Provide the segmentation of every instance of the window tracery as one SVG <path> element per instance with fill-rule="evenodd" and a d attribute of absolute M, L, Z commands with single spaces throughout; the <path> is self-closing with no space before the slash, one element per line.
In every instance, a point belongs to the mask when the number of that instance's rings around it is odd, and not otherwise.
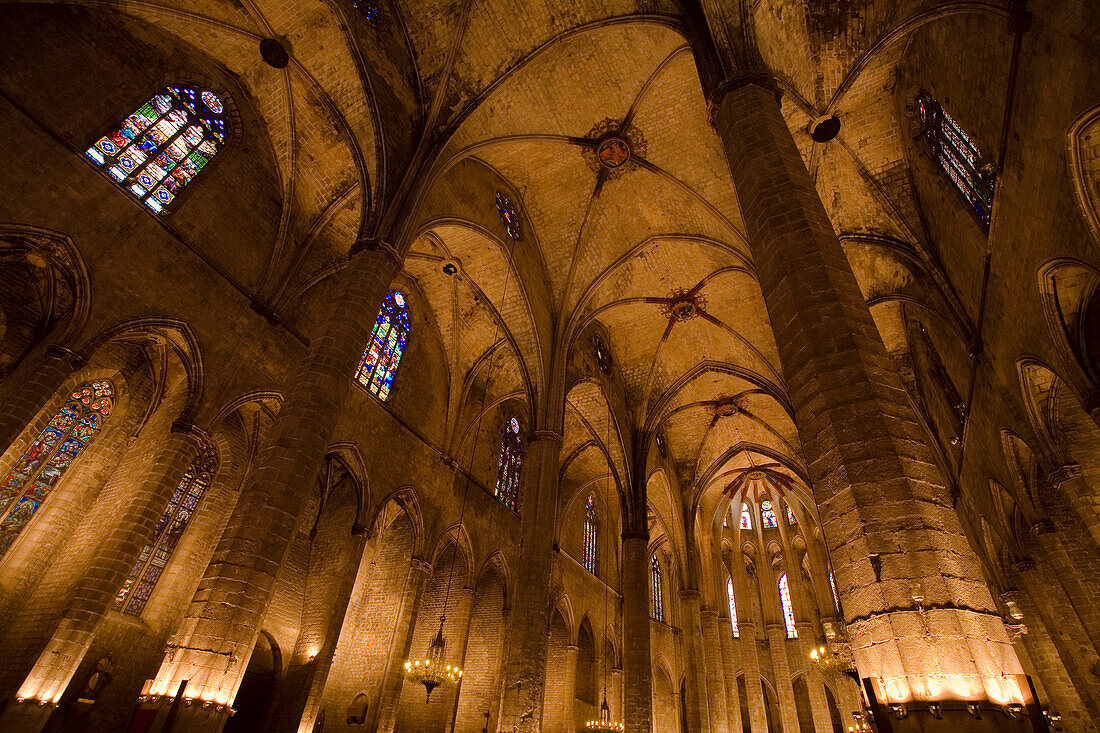
<path fill-rule="evenodd" d="M 663 606 L 662 583 L 660 563 L 655 553 L 651 561 L 651 587 L 653 618 L 658 621 L 665 621 Z"/>
<path fill-rule="evenodd" d="M 68 468 L 98 432 L 103 422 L 109 415 L 113 405 L 113 387 L 110 381 L 97 381 L 77 388 L 15 465 L 0 485 L 0 558 L 4 555 L 64 475 Z"/>
<path fill-rule="evenodd" d="M 513 415 L 505 425 L 502 432 L 502 438 L 495 492 L 497 498 L 515 512 L 517 506 L 523 456 L 523 448 L 520 433 L 520 425 L 518 419 Z"/>
<path fill-rule="evenodd" d="M 115 598 L 114 609 L 129 615 L 140 615 L 163 572 L 171 558 L 180 539 L 187 528 L 217 469 L 218 459 L 214 446 L 207 444 L 187 469 L 156 526 L 153 539 L 143 549 Z"/>
<path fill-rule="evenodd" d="M 730 620 L 732 628 L 732 633 L 734 638 L 739 638 L 739 633 L 737 613 L 732 578 L 727 578 L 727 593 L 729 609 Z"/>
<path fill-rule="evenodd" d="M 921 91 L 916 100 L 924 135 L 934 158 L 954 185 L 968 202 L 972 211 L 985 227 L 989 227 L 995 180 L 994 166 L 985 159 L 977 145 L 942 107 L 939 102 L 926 91 Z"/>
<path fill-rule="evenodd" d="M 780 577 L 778 584 L 780 599 L 784 621 L 788 638 L 797 638 L 797 629 L 796 629 L 792 603 L 789 588 L 787 574 L 783 573 Z"/>
<path fill-rule="evenodd" d="M 211 91 L 178 84 L 169 86 L 155 95 L 122 122 L 118 129 L 101 138 L 86 150 L 86 156 L 119 185 L 158 215 L 175 200 L 183 188 L 193 180 L 219 151 L 226 141 L 225 108 L 219 97 Z"/>
<path fill-rule="evenodd" d="M 516 209 L 508 196 L 499 190 L 496 194 L 496 207 L 506 231 L 509 237 L 515 241 L 522 241 L 522 225 L 520 217 Z"/>
<path fill-rule="evenodd" d="M 766 529 L 775 528 L 779 525 L 777 519 L 771 500 L 765 500 L 761 502 L 761 515 L 762 527 Z"/>
<path fill-rule="evenodd" d="M 389 394 L 411 330 L 406 299 L 400 290 L 390 290 L 383 299 L 369 343 L 363 354 L 356 376 L 357 382 L 384 402 Z"/>
<path fill-rule="evenodd" d="M 751 513 L 747 502 L 742 504 L 740 520 L 740 529 L 745 530 L 752 530 L 752 522 Z"/>
<path fill-rule="evenodd" d="M 599 524 L 597 508 L 593 494 L 590 494 L 585 504 L 585 514 L 583 532 L 583 565 L 591 574 L 598 575 L 598 532 Z"/>

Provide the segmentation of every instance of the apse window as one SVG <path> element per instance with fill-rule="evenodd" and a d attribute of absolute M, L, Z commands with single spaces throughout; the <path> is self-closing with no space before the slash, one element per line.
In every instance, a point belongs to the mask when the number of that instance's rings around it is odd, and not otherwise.
<path fill-rule="evenodd" d="M 730 620 L 732 628 L 732 634 L 734 638 L 739 638 L 739 630 L 738 623 L 732 578 L 727 578 L 727 592 Z"/>
<path fill-rule="evenodd" d="M 113 403 L 113 387 L 110 381 L 101 381 L 83 385 L 73 392 L 0 484 L 0 558 L 4 555 L 50 494 L 57 486 L 68 469 L 99 431 L 103 422 L 109 416 Z"/>
<path fill-rule="evenodd" d="M 779 595 L 787 636 L 789 638 L 797 638 L 797 632 L 788 582 L 787 574 L 785 573 L 780 576 L 778 584 Z"/>
<path fill-rule="evenodd" d="M 773 528 L 777 528 L 778 524 L 777 518 L 771 500 L 765 500 L 761 502 L 761 519 L 762 527 L 768 529 Z"/>
<path fill-rule="evenodd" d="M 86 156 L 121 187 L 143 203 L 154 213 L 161 214 L 170 207 L 185 186 L 197 177 L 226 142 L 225 108 L 221 99 L 213 92 L 186 85 L 170 85 L 154 96 L 123 121 L 118 129 L 101 138 L 86 150 Z"/>
<path fill-rule="evenodd" d="M 496 192 L 496 208 L 507 233 L 510 238 L 515 241 L 522 241 L 522 226 L 520 217 L 515 207 L 509 197 L 502 192 Z"/>
<path fill-rule="evenodd" d="M 747 503 L 743 503 L 741 508 L 740 523 L 739 527 L 743 530 L 752 530 L 752 520 L 749 506 Z"/>
<path fill-rule="evenodd" d="M 798 524 L 798 520 L 793 510 L 789 504 L 786 505 L 786 512 L 788 523 L 789 525 L 793 526 Z"/>
<path fill-rule="evenodd" d="M 512 416 L 503 429 L 501 449 L 498 467 L 498 475 L 495 490 L 495 495 L 501 502 L 514 511 L 516 511 L 523 456 L 519 420 Z"/>
<path fill-rule="evenodd" d="M 369 344 L 363 354 L 356 375 L 356 381 L 379 399 L 385 401 L 390 393 L 395 375 L 400 364 L 410 331 L 410 324 L 406 298 L 400 290 L 390 290 L 384 298 L 378 314 Z"/>
<path fill-rule="evenodd" d="M 989 227 L 995 182 L 995 168 L 984 156 L 973 140 L 928 92 L 922 91 L 916 100 L 923 132 L 932 154 L 946 175 L 966 200 L 972 212 L 985 228 Z"/>
<path fill-rule="evenodd" d="M 583 566 L 591 573 L 598 576 L 598 530 L 599 526 L 598 513 L 594 496 L 590 493 L 585 504 L 585 514 L 583 530 Z"/>
<path fill-rule="evenodd" d="M 179 483 L 155 528 L 153 540 L 145 545 L 114 601 L 114 610 L 137 616 L 141 614 L 151 594 L 173 554 L 178 543 L 189 524 L 217 469 L 218 459 L 214 448 L 208 444 L 193 461 Z"/>

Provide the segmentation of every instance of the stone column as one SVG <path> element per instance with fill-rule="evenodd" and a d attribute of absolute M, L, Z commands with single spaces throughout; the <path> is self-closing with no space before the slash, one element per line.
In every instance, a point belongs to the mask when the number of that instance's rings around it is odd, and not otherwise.
<path fill-rule="evenodd" d="M 862 676 L 885 681 L 882 700 L 988 699 L 1003 702 L 1024 700 L 1015 676 L 1022 671 L 984 580 L 978 559 L 967 541 L 949 495 L 848 262 L 780 110 L 773 78 L 765 73 L 745 73 L 721 83 L 711 96 L 713 121 L 723 143 L 738 196 L 761 290 L 767 307 L 825 535 L 829 543 L 856 661 Z M 933 641 L 925 631 L 925 620 L 936 630 Z"/>
<path fill-rule="evenodd" d="M 807 688 L 815 730 L 821 733 L 831 733 L 832 727 L 827 702 L 824 691 L 824 680 L 821 672 L 816 665 L 810 661 L 810 653 L 817 646 L 817 642 L 814 638 L 813 624 L 809 622 L 797 622 L 796 626 L 798 634 L 798 642 L 797 647 L 801 656 L 794 668 L 805 668 L 804 678 Z"/>
<path fill-rule="evenodd" d="M 59 624 L 17 694 L 19 699 L 57 703 L 93 642 L 96 629 L 110 607 L 143 548 L 153 540 L 156 527 L 182 477 L 199 450 L 199 443 L 188 424 L 174 423 L 168 433 L 159 440 L 151 462 L 137 481 L 131 468 L 148 461 L 145 444 L 136 443 L 103 490 L 107 493 L 125 493 L 129 500 L 110 532 L 97 549 L 89 569 L 78 582 L 62 614 Z M 5 714 L 0 726 L 7 730 L 39 730 L 46 721 L 40 716 L 33 716 L 35 723 L 17 723 Z M 12 706 L 9 714 L 17 714 L 23 705 Z"/>
<path fill-rule="evenodd" d="M 507 629 L 503 670 L 503 691 L 499 730 L 520 733 L 538 733 L 541 724 L 545 682 L 547 643 L 554 528 L 556 519 L 557 485 L 562 439 L 561 434 L 548 430 L 536 430 L 527 449 L 526 490 L 520 499 L 520 510 L 523 515 L 522 543 L 525 550 L 519 566 L 523 571 L 518 579 L 511 620 Z"/>
<path fill-rule="evenodd" d="M 768 733 L 767 716 L 761 685 L 760 666 L 755 631 L 755 622 L 743 621 L 740 624 L 740 636 L 749 714 L 752 733 Z"/>
<path fill-rule="evenodd" d="M 380 688 L 378 701 L 371 718 L 378 722 L 373 729 L 379 733 L 390 733 L 394 728 L 404 677 L 404 662 L 410 657 L 412 638 L 423 592 L 431 577 L 432 567 L 430 563 L 418 558 L 412 558 L 406 581 L 398 619 L 396 620 L 392 643 Z"/>
<path fill-rule="evenodd" d="M 337 644 L 360 567 L 359 562 L 362 557 L 366 540 L 366 530 L 356 523 L 352 529 L 353 539 L 332 610 L 321 647 L 313 661 L 310 673 L 309 688 L 300 719 L 287 726 L 288 730 L 295 730 L 299 733 L 312 733 L 315 720 L 320 711 L 324 691 L 328 678 Z"/>
<path fill-rule="evenodd" d="M 682 622 L 682 638 L 685 672 L 685 712 L 688 729 L 708 733 L 710 729 L 710 715 L 708 700 L 713 693 L 708 693 L 708 683 L 703 646 L 703 633 L 700 619 L 701 613 L 699 597 L 699 591 L 694 589 L 682 589 L 679 594 Z M 676 688 L 676 681 L 672 680 L 673 687 Z"/>
<path fill-rule="evenodd" d="M 735 643 L 729 618 L 720 615 L 717 622 L 723 675 L 725 683 L 728 727 L 731 733 L 742 733 L 740 701 L 736 681 L 736 673 L 740 665 L 740 644 Z"/>
<path fill-rule="evenodd" d="M 1067 546 L 1063 543 L 1064 535 L 1062 531 L 1056 531 L 1054 523 L 1049 519 L 1041 519 L 1033 524 L 1031 528 L 1046 556 L 1048 565 L 1061 580 L 1060 584 L 1069 600 L 1075 615 L 1092 641 L 1095 652 L 1100 653 L 1100 608 L 1097 600 L 1100 596 L 1100 584 L 1093 575 L 1081 572 L 1080 563 L 1090 568 L 1099 566 L 1092 548 Z M 1054 578 L 1047 577 L 1047 583 L 1060 582 Z"/>
<path fill-rule="evenodd" d="M 783 730 L 799 730 L 796 704 L 793 692 L 790 663 L 788 658 L 787 649 L 788 642 L 785 625 L 781 624 L 767 623 L 766 631 L 771 653 L 772 664 L 775 676 L 775 683 L 782 726 Z"/>
<path fill-rule="evenodd" d="M 1100 547 L 1100 498 L 1084 479 L 1083 471 L 1077 463 L 1067 463 L 1052 471 L 1047 477 L 1047 481 L 1053 490 L 1062 492 L 1076 511 L 1096 546 Z"/>
<path fill-rule="evenodd" d="M 564 709 L 562 715 L 565 731 L 573 731 L 575 727 L 575 688 L 576 672 L 579 648 L 576 644 L 568 644 L 566 648 L 565 670 L 563 684 L 565 691 Z"/>
<path fill-rule="evenodd" d="M 468 643 L 468 637 L 474 603 L 475 587 L 463 587 L 459 592 L 454 617 L 459 620 L 454 630 L 455 646 L 449 651 L 458 662 L 461 668 L 465 669 L 466 663 L 465 656 Z M 444 729 L 446 733 L 453 733 L 454 729 L 461 688 L 461 679 L 459 684 L 453 687 L 446 688 L 444 692 L 444 709 L 446 713 Z M 476 578 L 467 578 L 467 582 L 476 582 Z"/>
<path fill-rule="evenodd" d="M 339 416 L 349 393 L 356 368 L 375 321 L 376 311 L 400 263 L 392 247 L 376 240 L 355 243 L 345 269 L 337 275 L 337 290 L 329 314 L 320 326 L 294 376 L 288 380 L 285 400 L 256 459 L 236 505 L 184 619 L 171 642 L 176 652 L 163 662 L 147 692 L 165 695 L 188 679 L 188 695 L 220 706 L 233 702 L 270 603 L 276 577 L 288 553 L 293 533 Z M 182 710 L 180 718 L 189 716 L 188 711 L 201 705 Z"/>
<path fill-rule="evenodd" d="M 629 530 L 622 533 L 623 655 L 623 721 L 626 733 L 652 733 L 652 667 L 650 647 L 650 616 L 649 583 L 650 561 L 647 530 Z"/>
<path fill-rule="evenodd" d="M 46 348 L 42 360 L 27 358 L 6 381 L 4 391 L 4 408 L 0 413 L 0 453 L 7 451 L 49 400 L 57 393 L 73 371 L 82 367 L 85 362 L 84 357 L 64 347 L 51 345 Z M 28 442 L 38 435 L 38 431 L 34 431 Z"/>
<path fill-rule="evenodd" d="M 702 629 L 704 648 L 704 659 L 706 670 L 706 684 L 711 733 L 729 733 L 730 729 L 725 676 L 723 670 L 721 641 L 719 639 L 719 616 L 718 611 L 709 608 L 701 610 Z"/>

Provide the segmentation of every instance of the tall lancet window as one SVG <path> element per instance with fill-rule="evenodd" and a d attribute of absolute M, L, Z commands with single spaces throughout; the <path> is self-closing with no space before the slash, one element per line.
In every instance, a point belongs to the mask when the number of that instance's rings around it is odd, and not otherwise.
<path fill-rule="evenodd" d="M 598 540 L 599 520 L 594 495 L 590 493 L 585 504 L 585 512 L 583 530 L 583 565 L 591 574 L 598 575 Z"/>
<path fill-rule="evenodd" d="M 100 381 L 83 385 L 75 390 L 0 484 L 0 558 L 4 555 L 61 479 L 71 464 L 95 436 L 112 409 L 113 387 L 110 381 Z"/>
<path fill-rule="evenodd" d="M 217 469 L 218 461 L 214 446 L 206 445 L 188 468 L 176 489 L 155 529 L 152 541 L 146 545 L 115 598 L 114 608 L 130 615 L 140 615 L 194 514 Z"/>
<path fill-rule="evenodd" d="M 511 417 L 504 427 L 498 469 L 498 474 L 495 493 L 500 501 L 514 511 L 517 505 L 519 485 L 523 458 L 523 448 L 520 433 L 520 425 L 517 417 Z"/>
<path fill-rule="evenodd" d="M 651 561 L 651 584 L 652 606 L 652 617 L 656 620 L 664 622 L 665 618 L 663 607 L 663 600 L 661 570 L 660 563 L 657 556 L 653 555 Z"/>
<path fill-rule="evenodd" d="M 727 593 L 729 609 L 730 620 L 732 628 L 733 637 L 739 638 L 739 633 L 737 613 L 732 578 L 727 578 Z"/>
<path fill-rule="evenodd" d="M 785 625 L 788 638 L 797 638 L 797 632 L 788 582 L 787 574 L 785 573 L 780 576 L 778 584 L 780 601 Z"/>
<path fill-rule="evenodd" d="M 223 102 L 213 92 L 187 85 L 171 85 L 155 95 L 122 122 L 118 129 L 101 138 L 86 150 L 86 155 L 120 186 L 142 202 L 153 212 L 159 214 L 171 205 L 182 189 L 196 177 L 227 141 Z"/>
<path fill-rule="evenodd" d="M 797 518 L 793 510 L 789 504 L 785 504 L 786 509 L 786 513 L 789 525 L 793 526 L 798 524 Z"/>
<path fill-rule="evenodd" d="M 971 210 L 985 227 L 989 227 L 995 180 L 994 166 L 985 158 L 975 142 L 966 134 L 958 124 L 928 92 L 922 91 L 916 99 L 924 134 L 934 158 L 954 185 L 967 201 Z"/>
<path fill-rule="evenodd" d="M 761 502 L 761 519 L 763 528 L 776 528 L 778 524 L 776 515 L 771 500 L 765 500 Z"/>
<path fill-rule="evenodd" d="M 384 401 L 388 397 L 410 333 L 410 325 L 406 299 L 400 290 L 391 290 L 386 295 L 379 311 L 369 344 L 363 354 L 356 376 L 357 382 Z"/>
<path fill-rule="evenodd" d="M 832 571 L 830 571 L 829 576 L 830 585 L 835 605 L 835 609 L 840 612 L 840 601 L 838 591 L 835 580 L 834 575 Z"/>
<path fill-rule="evenodd" d="M 743 503 L 741 508 L 740 525 L 740 529 L 745 530 L 752 530 L 752 521 L 751 512 L 748 503 Z"/>

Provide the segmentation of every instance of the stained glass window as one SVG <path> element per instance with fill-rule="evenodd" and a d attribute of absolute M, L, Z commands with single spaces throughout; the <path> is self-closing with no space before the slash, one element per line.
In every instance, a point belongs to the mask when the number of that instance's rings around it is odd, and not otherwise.
<path fill-rule="evenodd" d="M 599 526 L 598 515 L 594 495 L 590 494 L 585 504 L 585 514 L 583 532 L 583 566 L 594 575 L 598 575 L 598 530 Z"/>
<path fill-rule="evenodd" d="M 352 6 L 356 8 L 368 22 L 373 24 L 378 22 L 382 16 L 382 4 L 373 0 L 351 0 Z"/>
<path fill-rule="evenodd" d="M 101 138 L 86 150 L 86 156 L 105 171 L 114 181 L 141 201 L 152 211 L 159 214 L 171 203 L 185 186 L 198 175 L 225 143 L 226 131 L 223 102 L 212 92 L 184 85 L 170 85 L 154 96 L 123 121 L 117 130 Z"/>
<path fill-rule="evenodd" d="M 798 521 L 790 505 L 786 503 L 786 513 L 789 525 L 797 525 Z"/>
<path fill-rule="evenodd" d="M 747 530 L 752 530 L 752 520 L 749 507 L 747 503 L 743 503 L 741 508 L 740 529 Z"/>
<path fill-rule="evenodd" d="M 516 241 L 522 241 L 522 226 L 520 217 L 508 196 L 502 192 L 496 192 L 496 207 L 506 231 L 509 237 Z"/>
<path fill-rule="evenodd" d="M 610 374 L 611 368 L 610 356 L 607 351 L 606 346 L 598 334 L 593 334 L 592 339 L 594 354 L 599 368 L 604 375 Z"/>
<path fill-rule="evenodd" d="M 797 638 L 797 633 L 788 583 L 787 574 L 785 573 L 780 576 L 778 584 L 781 605 L 788 638 Z"/>
<path fill-rule="evenodd" d="M 57 484 L 73 461 L 97 433 L 112 409 L 113 386 L 108 380 L 83 385 L 75 390 L 16 464 L 0 485 L 0 557 L 3 556 Z"/>
<path fill-rule="evenodd" d="M 378 314 L 368 347 L 364 352 L 356 376 L 357 381 L 380 399 L 384 401 L 388 396 L 410 332 L 409 317 L 405 297 L 401 291 L 391 289 L 385 297 Z"/>
<path fill-rule="evenodd" d="M 207 445 L 193 461 L 180 481 L 155 529 L 152 541 L 144 547 L 114 600 L 114 609 L 130 615 L 141 615 L 152 591 L 168 563 L 179 540 L 186 529 L 212 479 L 218 464 L 216 452 L 212 446 Z"/>
<path fill-rule="evenodd" d="M 517 417 L 513 417 L 504 425 L 498 469 L 498 474 L 495 492 L 498 499 L 512 510 L 516 510 L 523 457 L 523 449 L 520 434 L 520 425 Z"/>
<path fill-rule="evenodd" d="M 834 576 L 831 570 L 829 574 L 829 579 L 835 605 L 835 609 L 839 611 L 840 609 L 840 601 L 837 587 L 836 585 Z"/>
<path fill-rule="evenodd" d="M 778 525 L 776 514 L 774 510 L 772 502 L 769 500 L 765 500 L 761 502 L 761 510 L 762 528 L 776 528 Z"/>
<path fill-rule="evenodd" d="M 994 168 L 984 157 L 976 144 L 961 128 L 958 124 L 928 92 L 922 91 L 916 99 L 924 134 L 933 155 L 950 180 L 966 199 L 972 211 L 985 227 L 989 226 L 995 181 Z"/>
<path fill-rule="evenodd" d="M 739 634 L 738 622 L 736 608 L 732 578 L 727 578 L 727 593 L 729 609 L 730 620 L 732 628 L 733 637 L 738 638 Z"/>
<path fill-rule="evenodd" d="M 660 564 L 656 555 L 653 555 L 651 562 L 651 589 L 652 597 L 653 619 L 664 622 L 662 586 Z"/>

